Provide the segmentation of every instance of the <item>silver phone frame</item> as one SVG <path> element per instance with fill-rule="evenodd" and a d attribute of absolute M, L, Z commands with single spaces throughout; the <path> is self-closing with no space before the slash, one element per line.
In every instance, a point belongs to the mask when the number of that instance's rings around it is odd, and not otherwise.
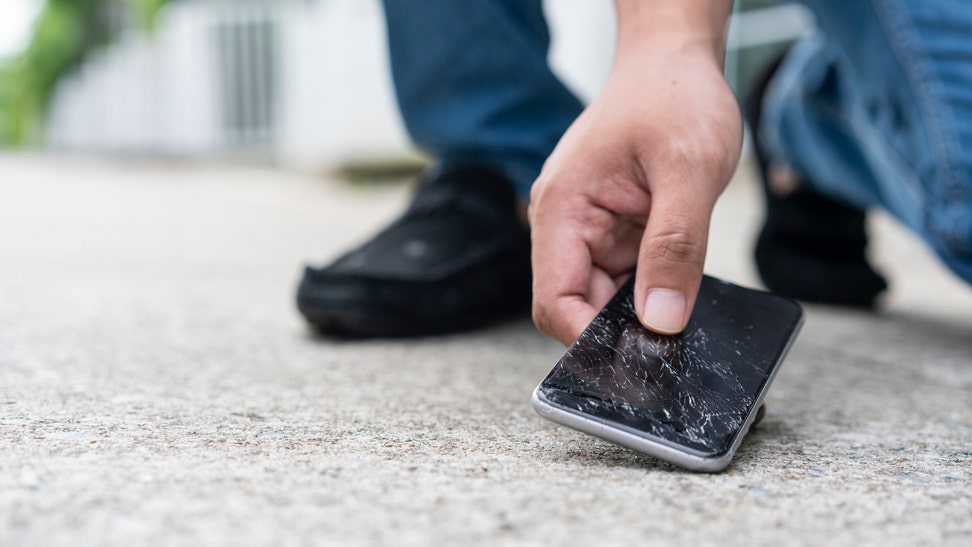
<path fill-rule="evenodd" d="M 531 398 L 532 406 L 540 416 L 556 423 L 657 458 L 672 464 L 692 471 L 707 472 L 718 472 L 724 470 L 730 463 L 743 439 L 747 434 L 782 363 L 787 355 L 804 323 L 805 313 L 801 308 L 799 318 L 791 333 L 790 337 L 776 361 L 771 367 L 770 374 L 756 398 L 744 422 L 736 433 L 732 444 L 725 453 L 717 456 L 701 456 L 693 450 L 647 434 L 609 420 L 581 413 L 575 410 L 566 408 L 549 401 L 540 391 L 543 381 L 534 390 Z"/>

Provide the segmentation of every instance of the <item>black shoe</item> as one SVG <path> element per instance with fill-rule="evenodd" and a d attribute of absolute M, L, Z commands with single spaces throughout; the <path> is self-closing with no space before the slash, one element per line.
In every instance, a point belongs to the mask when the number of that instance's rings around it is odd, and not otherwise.
<path fill-rule="evenodd" d="M 760 146 L 758 123 L 766 88 L 782 62 L 781 56 L 763 73 L 745 100 L 744 110 L 751 132 L 766 203 L 766 217 L 755 250 L 757 268 L 764 284 L 774 292 L 801 300 L 863 308 L 872 308 L 878 295 L 888 287 L 885 278 L 873 269 L 866 259 L 865 211 L 813 192 L 811 184 L 797 180 L 794 189 L 784 195 L 775 194 L 770 184 L 769 162 Z"/>
<path fill-rule="evenodd" d="M 297 292 L 297 304 L 301 313 L 324 334 L 353 337 L 390 337 L 431 335 L 472 329 L 529 311 L 531 299 L 530 233 L 517 217 L 517 199 L 508 180 L 488 167 L 469 166 L 441 172 L 423 181 L 405 215 L 370 240 L 322 269 L 307 267 Z"/>

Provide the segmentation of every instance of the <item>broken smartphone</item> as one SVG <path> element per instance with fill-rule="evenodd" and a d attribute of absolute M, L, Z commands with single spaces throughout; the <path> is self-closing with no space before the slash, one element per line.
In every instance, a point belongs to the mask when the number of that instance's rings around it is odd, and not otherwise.
<path fill-rule="evenodd" d="M 540 415 L 553 421 L 692 470 L 713 472 L 725 469 L 756 416 L 768 389 L 804 318 L 801 306 L 792 300 L 766 292 L 747 289 L 705 275 L 690 322 L 681 334 L 669 336 L 653 333 L 642 326 L 636 316 L 633 301 L 633 279 L 626 283 L 578 338 L 533 393 L 533 406 Z"/>

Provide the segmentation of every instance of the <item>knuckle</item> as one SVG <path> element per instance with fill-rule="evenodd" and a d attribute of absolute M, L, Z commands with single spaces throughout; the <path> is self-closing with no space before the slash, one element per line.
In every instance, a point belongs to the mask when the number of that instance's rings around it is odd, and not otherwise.
<path fill-rule="evenodd" d="M 532 319 L 537 328 L 543 332 L 549 334 L 549 315 L 547 307 L 538 300 L 534 300 L 532 307 Z"/>
<path fill-rule="evenodd" d="M 540 189 L 536 183 L 530 188 L 529 199 L 529 204 L 531 208 L 535 208 L 540 197 Z"/>
<path fill-rule="evenodd" d="M 697 238 L 693 236 L 691 230 L 676 228 L 671 228 L 650 237 L 645 247 L 645 258 L 654 261 L 658 260 L 662 261 L 682 263 L 697 263 L 704 260 L 705 252 L 704 244 Z"/>
<path fill-rule="evenodd" d="M 530 189 L 529 198 L 531 205 L 534 205 L 540 201 L 546 187 L 546 179 L 541 175 L 533 184 Z"/>

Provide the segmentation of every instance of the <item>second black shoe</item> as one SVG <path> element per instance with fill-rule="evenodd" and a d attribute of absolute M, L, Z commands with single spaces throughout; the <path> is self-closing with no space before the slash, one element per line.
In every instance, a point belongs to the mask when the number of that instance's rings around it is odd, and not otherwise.
<path fill-rule="evenodd" d="M 517 217 L 517 199 L 510 182 L 497 172 L 483 166 L 465 166 L 425 177 L 405 214 L 367 242 L 322 269 L 307 267 L 297 292 L 297 307 L 307 320 L 325 334 L 352 337 L 391 337 L 431 335 L 472 329 L 529 311 L 531 299 L 530 236 Z"/>
<path fill-rule="evenodd" d="M 815 192 L 811 186 L 786 167 L 774 170 L 762 147 L 758 127 L 765 91 L 782 61 L 782 56 L 768 68 L 758 80 L 747 98 L 744 110 L 753 138 L 753 143 L 766 202 L 766 217 L 755 248 L 756 265 L 763 283 L 774 292 L 801 300 L 863 308 L 873 307 L 877 296 L 888 288 L 884 277 L 874 270 L 866 258 L 867 241 L 864 211 Z M 786 179 L 785 191 L 774 189 L 773 176 Z"/>

